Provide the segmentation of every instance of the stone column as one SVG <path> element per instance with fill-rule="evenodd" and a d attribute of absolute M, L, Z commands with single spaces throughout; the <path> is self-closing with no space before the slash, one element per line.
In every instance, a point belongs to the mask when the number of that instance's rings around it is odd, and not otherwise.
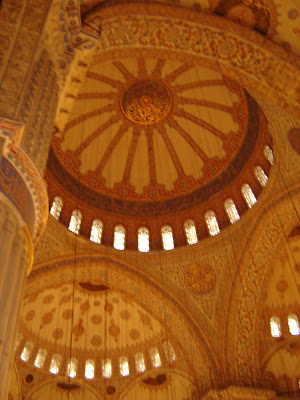
<path fill-rule="evenodd" d="M 1 195 L 0 200 L 0 253 L 1 257 L 0 278 L 0 309 L 1 313 L 0 336 L 0 399 L 7 399 L 9 387 L 9 376 L 13 360 L 13 356 L 16 334 L 17 321 L 19 316 L 21 302 L 25 286 L 26 276 L 31 267 L 33 256 L 33 248 L 30 234 L 27 229 L 22 217 L 15 207 L 5 196 Z"/>

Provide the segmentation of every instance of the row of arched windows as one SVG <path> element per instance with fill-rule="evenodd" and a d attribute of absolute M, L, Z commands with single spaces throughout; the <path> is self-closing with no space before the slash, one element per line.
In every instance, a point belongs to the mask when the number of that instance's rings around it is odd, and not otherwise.
<path fill-rule="evenodd" d="M 209 235 L 214 236 L 220 233 L 220 229 L 215 212 L 210 209 L 204 216 Z M 148 228 L 144 227 L 140 227 L 138 231 L 138 250 L 142 252 L 148 252 L 150 249 L 150 232 Z M 125 227 L 121 225 L 117 225 L 114 230 L 114 237 L 113 246 L 118 250 L 125 250 L 126 231 Z M 164 250 L 170 250 L 174 249 L 174 242 L 173 231 L 170 226 L 166 225 L 161 228 L 162 245 Z M 191 245 L 197 243 L 198 241 L 195 223 L 193 220 L 187 220 L 184 224 L 184 228 L 187 244 Z M 95 243 L 100 244 L 102 239 L 103 225 L 101 219 L 95 219 L 92 224 L 90 235 L 90 240 Z M 237 222 L 240 218 L 236 205 L 232 199 L 227 199 L 224 203 L 224 207 L 229 220 L 231 224 Z M 82 219 L 82 213 L 78 210 L 73 210 L 69 224 L 69 230 L 78 236 Z M 257 200 L 249 184 L 245 183 L 241 188 L 242 195 L 247 205 L 250 209 L 254 206 Z M 55 197 L 50 212 L 53 217 L 58 220 L 63 206 L 63 200 L 59 197 Z M 254 170 L 254 174 L 262 187 L 266 186 L 268 178 L 261 166 L 257 166 Z M 274 160 L 272 151 L 269 146 L 265 146 L 264 151 L 265 156 L 272 165 Z"/>
<path fill-rule="evenodd" d="M 287 319 L 289 330 L 292 335 L 300 335 L 300 330 L 299 321 L 298 317 L 294 314 L 290 314 Z M 281 337 L 281 323 L 279 318 L 275 316 L 272 316 L 270 320 L 270 328 L 272 337 Z"/>
<path fill-rule="evenodd" d="M 61 354 L 54 354 L 51 360 L 49 371 L 53 374 L 58 374 L 60 370 L 62 359 Z M 78 364 L 78 359 L 75 357 L 71 357 L 67 365 L 67 375 L 71 378 L 75 378 L 77 374 Z M 143 373 L 146 369 L 144 356 L 140 351 L 134 355 L 136 372 Z M 94 379 L 95 371 L 95 362 L 92 358 L 85 361 L 85 379 Z M 155 369 L 162 365 L 160 355 L 158 350 L 156 347 L 152 347 L 149 351 L 152 365 Z M 112 378 L 112 361 L 108 358 L 103 360 L 102 361 L 102 376 L 105 378 Z M 163 346 L 167 359 L 171 362 L 176 361 L 176 355 L 174 349 L 169 341 L 164 341 Z M 126 356 L 119 357 L 119 364 L 120 374 L 125 377 L 129 375 L 130 373 L 128 360 Z M 42 368 L 45 362 L 47 351 L 44 349 L 39 349 L 34 362 L 34 366 L 37 368 Z M 29 360 L 34 347 L 33 342 L 27 342 L 24 347 L 20 357 L 23 361 L 27 362 Z M 16 347 L 19 346 L 17 342 Z"/>

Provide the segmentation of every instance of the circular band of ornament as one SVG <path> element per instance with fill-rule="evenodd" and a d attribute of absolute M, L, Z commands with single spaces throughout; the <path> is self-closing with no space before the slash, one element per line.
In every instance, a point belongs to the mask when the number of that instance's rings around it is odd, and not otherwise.
<path fill-rule="evenodd" d="M 151 125 L 156 124 L 166 117 L 170 112 L 172 105 L 172 98 L 168 89 L 163 85 L 151 80 L 144 80 L 133 83 L 124 93 L 121 102 L 121 107 L 124 114 L 131 122 L 142 125 Z"/>
<path fill-rule="evenodd" d="M 215 284 L 216 278 L 214 270 L 208 265 L 203 263 L 193 264 L 187 267 L 184 278 L 186 287 L 193 293 L 200 294 L 207 293 L 212 290 Z"/>

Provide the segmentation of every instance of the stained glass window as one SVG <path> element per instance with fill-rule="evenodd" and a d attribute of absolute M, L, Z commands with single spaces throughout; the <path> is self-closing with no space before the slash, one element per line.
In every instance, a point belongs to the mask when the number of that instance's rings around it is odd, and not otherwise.
<path fill-rule="evenodd" d="M 210 235 L 213 236 L 214 236 L 220 233 L 220 231 L 216 216 L 214 212 L 212 211 L 208 211 L 205 215 L 205 219 L 208 230 Z"/>
<path fill-rule="evenodd" d="M 157 348 L 153 347 L 150 350 L 150 355 L 152 362 L 153 367 L 155 367 L 156 368 L 161 366 L 161 361 L 159 353 Z"/>
<path fill-rule="evenodd" d="M 122 376 L 128 376 L 129 374 L 129 366 L 127 358 L 124 356 L 120 358 L 120 372 Z"/>
<path fill-rule="evenodd" d="M 145 371 L 145 364 L 144 357 L 142 353 L 136 353 L 135 356 L 135 360 L 136 368 L 137 372 L 141 373 Z"/>
<path fill-rule="evenodd" d="M 38 368 L 42 368 L 44 364 L 47 353 L 48 352 L 44 349 L 39 349 L 39 350 L 34 363 L 34 366 Z"/>
<path fill-rule="evenodd" d="M 20 357 L 23 361 L 27 362 L 29 359 L 31 354 L 34 347 L 33 343 L 31 342 L 27 342 L 24 348 Z"/>
<path fill-rule="evenodd" d="M 176 355 L 174 350 L 170 342 L 168 341 L 164 341 L 163 344 L 164 351 L 166 355 L 169 362 L 172 362 L 176 360 Z"/>
<path fill-rule="evenodd" d="M 267 185 L 268 179 L 268 178 L 261 166 L 256 166 L 254 172 L 257 179 L 262 187 L 265 187 Z"/>
<path fill-rule="evenodd" d="M 61 362 L 62 359 L 60 354 L 54 354 L 51 361 L 49 371 L 53 374 L 58 374 L 60 368 Z"/>
<path fill-rule="evenodd" d="M 174 249 L 174 245 L 173 232 L 171 227 L 169 226 L 163 226 L 161 230 L 162 239 L 163 249 L 166 250 L 172 250 Z"/>
<path fill-rule="evenodd" d="M 112 374 L 112 369 L 111 360 L 109 359 L 105 359 L 107 360 L 102 360 L 102 369 L 103 377 L 106 378 L 111 378 Z"/>
<path fill-rule="evenodd" d="M 100 220 L 96 219 L 93 222 L 90 235 L 90 240 L 95 243 L 100 244 L 101 242 L 103 228 L 103 224 Z"/>
<path fill-rule="evenodd" d="M 63 202 L 61 198 L 57 196 L 58 197 L 55 197 L 50 210 L 50 214 L 57 220 L 59 219 L 63 205 Z"/>
<path fill-rule="evenodd" d="M 85 365 L 85 377 L 88 379 L 92 379 L 94 378 L 94 374 L 95 366 L 94 360 L 90 359 L 87 359 Z"/>
<path fill-rule="evenodd" d="M 193 220 L 187 220 L 184 224 L 184 228 L 187 241 L 188 244 L 191 245 L 196 244 L 198 241 L 195 224 Z"/>
<path fill-rule="evenodd" d="M 227 199 L 224 204 L 225 209 L 229 219 L 232 224 L 238 221 L 240 218 L 239 214 L 235 205 L 232 199 Z"/>
<path fill-rule="evenodd" d="M 288 317 L 288 322 L 289 330 L 292 335 L 299 335 L 300 333 L 299 321 L 297 316 L 293 314 L 290 314 Z"/>
<path fill-rule="evenodd" d="M 241 192 L 242 190 L 242 194 L 249 208 L 251 209 L 253 206 L 257 201 L 257 200 L 249 184 L 244 184 L 242 187 Z"/>
<path fill-rule="evenodd" d="M 67 374 L 70 378 L 74 378 L 76 377 L 78 362 L 76 358 L 72 356 L 68 364 L 67 369 Z"/>
<path fill-rule="evenodd" d="M 274 337 L 280 337 L 281 335 L 281 328 L 280 321 L 278 317 L 272 317 L 270 320 L 271 335 Z"/>
<path fill-rule="evenodd" d="M 119 225 L 115 227 L 114 234 L 114 242 L 113 244 L 115 249 L 120 250 L 124 250 L 125 248 L 125 228 L 121 225 Z"/>
<path fill-rule="evenodd" d="M 145 227 L 141 227 L 138 231 L 138 250 L 142 252 L 149 252 L 149 230 Z"/>
<path fill-rule="evenodd" d="M 274 161 L 274 156 L 272 151 L 270 147 L 269 146 L 265 146 L 264 150 L 264 154 L 266 158 L 270 163 L 272 166 Z"/>
<path fill-rule="evenodd" d="M 77 235 L 78 235 L 80 228 L 82 217 L 82 215 L 80 211 L 78 210 L 76 210 L 72 212 L 72 214 L 69 225 L 69 230 Z"/>

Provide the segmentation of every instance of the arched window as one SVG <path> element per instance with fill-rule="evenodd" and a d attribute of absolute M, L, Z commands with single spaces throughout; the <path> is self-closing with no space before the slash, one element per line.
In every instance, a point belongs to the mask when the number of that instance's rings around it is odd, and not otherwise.
<path fill-rule="evenodd" d="M 138 250 L 142 252 L 149 252 L 150 247 L 149 244 L 149 230 L 145 227 L 141 227 L 138 231 Z"/>
<path fill-rule="evenodd" d="M 176 355 L 174 350 L 170 342 L 168 341 L 164 341 L 163 344 L 164 351 L 169 362 L 172 362 L 176 360 Z"/>
<path fill-rule="evenodd" d="M 78 362 L 76 358 L 72 356 L 68 364 L 67 369 L 67 374 L 70 378 L 74 378 L 76 377 Z"/>
<path fill-rule="evenodd" d="M 135 359 L 136 369 L 138 373 L 143 373 L 145 370 L 145 364 L 144 357 L 142 353 L 136 353 L 135 355 Z"/>
<path fill-rule="evenodd" d="M 33 343 L 31 342 L 27 342 L 24 348 L 20 357 L 23 361 L 27 362 L 29 359 L 31 354 L 34 347 Z"/>
<path fill-rule="evenodd" d="M 272 337 L 280 337 L 281 335 L 281 328 L 280 321 L 278 317 L 273 317 L 270 319 L 270 323 L 271 333 Z"/>
<path fill-rule="evenodd" d="M 93 222 L 90 235 L 90 240 L 95 243 L 100 244 L 101 242 L 103 228 L 103 224 L 99 219 L 95 219 Z"/>
<path fill-rule="evenodd" d="M 298 335 L 300 334 L 300 330 L 298 317 L 294 314 L 290 314 L 288 317 L 288 322 L 289 330 L 292 335 Z"/>
<path fill-rule="evenodd" d="M 255 175 L 257 179 L 262 187 L 266 187 L 268 180 L 268 178 L 261 166 L 256 166 L 254 170 Z"/>
<path fill-rule="evenodd" d="M 78 210 L 76 210 L 72 212 L 72 214 L 69 225 L 69 230 L 77 235 L 78 235 L 80 228 L 82 217 L 82 215 L 80 211 Z"/>
<path fill-rule="evenodd" d="M 123 376 L 128 376 L 129 374 L 129 366 L 128 362 L 127 357 L 123 356 L 124 357 L 121 357 L 119 361 L 120 369 L 120 374 Z"/>
<path fill-rule="evenodd" d="M 102 360 L 102 369 L 103 377 L 106 378 L 111 378 L 112 374 L 112 369 L 111 360 L 109 359 L 105 359 L 107 360 Z"/>
<path fill-rule="evenodd" d="M 270 147 L 269 146 L 265 146 L 264 151 L 264 155 L 268 161 L 269 161 L 272 166 L 274 161 L 274 156 L 272 151 Z"/>
<path fill-rule="evenodd" d="M 163 226 L 161 230 L 162 239 L 163 249 L 166 250 L 173 250 L 174 248 L 173 232 L 171 227 L 166 225 L 167 226 Z"/>
<path fill-rule="evenodd" d="M 44 349 L 39 349 L 39 350 L 34 363 L 34 366 L 38 368 L 42 368 L 44 364 L 47 353 L 48 352 Z"/>
<path fill-rule="evenodd" d="M 22 335 L 19 333 L 17 333 L 16 337 L 15 350 L 18 348 L 22 339 Z"/>
<path fill-rule="evenodd" d="M 87 359 L 85 365 L 85 377 L 88 379 L 94 379 L 94 375 L 95 365 L 94 360 L 90 359 Z"/>
<path fill-rule="evenodd" d="M 196 244 L 198 241 L 195 224 L 193 220 L 187 220 L 184 224 L 184 228 L 187 241 L 188 244 L 191 245 Z"/>
<path fill-rule="evenodd" d="M 208 230 L 210 235 L 213 236 L 214 236 L 220 233 L 220 231 L 216 216 L 216 214 L 212 211 L 208 211 L 205 215 L 205 219 Z"/>
<path fill-rule="evenodd" d="M 125 228 L 121 225 L 119 225 L 115 227 L 114 234 L 114 241 L 113 245 L 115 249 L 120 250 L 124 250 L 125 248 L 125 232 L 126 234 Z"/>
<path fill-rule="evenodd" d="M 253 207 L 253 206 L 257 201 L 255 196 L 249 184 L 244 184 L 242 187 L 241 192 L 242 190 L 242 194 L 246 202 L 246 203 L 250 209 Z"/>
<path fill-rule="evenodd" d="M 50 211 L 50 214 L 57 220 L 59 219 L 63 205 L 63 202 L 61 198 L 57 196 L 57 197 L 54 198 Z"/>
<path fill-rule="evenodd" d="M 155 367 L 156 368 L 161 366 L 161 361 L 159 353 L 157 348 L 153 347 L 150 350 L 150 355 L 152 362 L 153 367 Z"/>
<path fill-rule="evenodd" d="M 51 361 L 49 371 L 53 374 L 58 374 L 60 367 L 62 358 L 60 354 L 54 354 Z"/>
<path fill-rule="evenodd" d="M 238 221 L 240 218 L 239 214 L 235 205 L 232 199 L 227 199 L 224 204 L 225 209 L 229 219 L 232 224 Z"/>

